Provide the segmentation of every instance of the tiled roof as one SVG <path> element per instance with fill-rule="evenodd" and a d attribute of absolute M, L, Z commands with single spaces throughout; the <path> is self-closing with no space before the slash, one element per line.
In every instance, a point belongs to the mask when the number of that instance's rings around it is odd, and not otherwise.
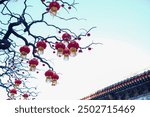
<path fill-rule="evenodd" d="M 117 83 L 111 85 L 103 89 L 99 90 L 92 94 L 81 99 L 82 100 L 90 100 L 96 97 L 105 95 L 112 92 L 115 92 L 127 89 L 127 88 L 138 85 L 139 84 L 147 81 L 150 80 L 150 70 L 146 71 L 144 71 L 144 72 L 134 76 L 126 79 Z"/>

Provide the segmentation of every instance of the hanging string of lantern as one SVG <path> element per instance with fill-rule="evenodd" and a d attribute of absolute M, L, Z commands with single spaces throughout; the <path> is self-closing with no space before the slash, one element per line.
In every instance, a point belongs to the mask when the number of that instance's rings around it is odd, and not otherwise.
<path fill-rule="evenodd" d="M 66 32 L 64 33 L 63 33 L 61 37 L 63 39 L 58 41 L 60 42 L 56 42 L 55 45 L 52 45 L 52 48 L 53 46 L 56 51 L 57 49 L 57 56 L 61 57 L 62 55 L 64 58 L 64 60 L 69 60 L 69 58 L 70 56 L 75 57 L 77 54 L 77 52 L 82 52 L 82 48 L 80 47 L 78 42 L 77 41 L 77 40 L 81 40 L 81 37 L 76 38 L 78 39 L 73 38 L 72 40 L 72 35 Z M 51 70 L 48 70 L 45 72 L 46 82 L 50 82 L 52 86 L 54 86 L 56 85 L 59 78 L 58 74 Z M 37 41 L 35 46 L 33 47 L 33 51 L 36 55 L 36 52 L 40 54 L 43 54 L 45 49 L 46 49 L 47 45 L 47 40 L 40 40 L 38 41 Z M 30 68 L 28 69 L 31 71 L 35 71 L 39 63 L 37 58 L 33 58 L 26 62 L 28 63 Z M 56 14 L 60 7 L 57 3 L 58 2 L 53 1 L 51 3 L 50 1 L 49 9 L 52 14 L 56 15 Z M 28 46 L 24 45 L 25 46 L 20 47 L 20 53 L 22 58 L 26 58 L 26 57 L 30 52 L 30 48 Z M 14 88 L 18 88 L 20 86 L 21 82 L 20 80 L 17 80 L 16 79 Z M 29 94 L 24 94 L 21 96 L 25 99 L 28 99 Z M 16 92 L 11 91 L 11 95 L 14 96 L 16 93 L 17 95 L 17 89 Z"/>
<path fill-rule="evenodd" d="M 72 39 L 72 35 L 70 35 L 70 34 L 66 32 L 62 34 L 62 37 L 61 35 L 62 40 L 59 40 L 61 41 L 55 43 L 55 45 L 53 45 L 54 49 L 57 50 L 57 56 L 61 57 L 62 55 L 64 59 L 65 60 L 69 60 L 69 59 L 70 56 L 75 57 L 77 54 L 77 52 L 82 52 L 82 48 L 80 48 L 79 43 L 74 39 Z M 56 85 L 59 78 L 58 73 L 57 75 L 54 71 L 50 70 L 48 70 L 45 72 L 46 82 L 50 82 L 52 86 L 55 86 Z M 37 50 L 36 51 L 40 54 L 43 54 L 45 49 L 46 49 L 47 45 L 47 41 L 40 40 L 36 42 L 36 45 L 34 49 L 33 47 L 33 51 Z M 35 71 L 37 66 L 38 66 L 39 63 L 37 58 L 33 58 L 31 59 L 26 63 L 28 63 L 30 68 L 28 69 L 31 71 Z M 26 58 L 27 54 L 31 53 L 30 52 L 30 48 L 29 47 L 25 45 L 25 46 L 20 47 L 20 51 L 21 57 Z M 20 86 L 21 82 L 22 81 L 17 80 L 16 79 L 14 88 L 18 88 Z M 25 98 L 23 99 L 28 99 L 28 98 L 27 94 L 23 94 L 25 95 L 21 95 Z M 13 96 L 18 93 L 16 93 L 14 90 L 14 94 L 11 90 L 11 95 Z M 35 49 L 36 48 L 38 49 Z"/>

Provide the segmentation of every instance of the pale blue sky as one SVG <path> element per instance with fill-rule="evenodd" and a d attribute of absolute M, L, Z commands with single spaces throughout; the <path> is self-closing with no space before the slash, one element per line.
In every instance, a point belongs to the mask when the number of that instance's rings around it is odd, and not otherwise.
<path fill-rule="evenodd" d="M 97 26 L 96 35 L 103 38 L 111 38 L 115 40 L 118 40 L 128 42 L 133 45 L 136 46 L 143 48 L 145 51 L 149 52 L 150 48 L 149 43 L 150 45 L 150 1 L 148 0 L 97 0 L 93 1 L 89 0 L 88 2 L 85 0 L 81 0 L 80 3 L 78 11 L 81 16 L 83 16 L 89 20 L 86 23 L 92 26 L 92 25 L 96 25 Z"/>

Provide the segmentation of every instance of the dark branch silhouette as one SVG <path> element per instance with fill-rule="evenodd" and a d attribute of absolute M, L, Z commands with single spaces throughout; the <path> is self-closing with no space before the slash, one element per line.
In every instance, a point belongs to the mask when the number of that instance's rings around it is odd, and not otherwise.
<path fill-rule="evenodd" d="M 51 1 L 41 0 L 41 9 L 43 6 L 46 10 L 41 14 L 41 18 L 37 19 L 33 18 L 30 12 L 27 10 L 34 5 L 28 4 L 28 0 L 23 0 L 23 5 L 19 12 L 12 11 L 14 10 L 9 7 L 9 5 L 15 2 L 16 8 L 19 1 L 7 0 L 0 0 L 0 40 L 0 87 L 4 88 L 9 99 L 35 99 L 38 94 L 37 87 L 28 85 L 28 81 L 33 78 L 31 71 L 36 71 L 36 67 L 38 66 L 39 62 L 48 67 L 48 72 L 45 71 L 45 77 L 52 82 L 52 86 L 55 86 L 59 77 L 57 73 L 52 66 L 50 61 L 45 58 L 41 55 L 47 48 L 57 52 L 58 57 L 63 56 L 68 59 L 71 55 L 75 56 L 78 52 L 82 52 L 82 50 L 86 49 L 90 49 L 92 45 L 100 44 L 102 43 L 97 43 L 91 42 L 83 47 L 80 46 L 80 40 L 84 37 L 90 37 L 90 31 L 96 27 L 93 27 L 88 30 L 84 30 L 79 34 L 77 34 L 68 28 L 60 28 L 59 25 L 55 25 L 50 23 L 46 21 L 46 16 L 49 15 L 65 22 L 77 20 L 78 21 L 83 20 L 83 18 L 75 18 L 77 17 L 65 18 L 58 15 L 57 16 L 57 12 L 63 8 L 69 13 L 72 8 L 76 9 L 76 4 L 75 0 L 71 3 L 64 0 L 53 0 Z M 47 28 L 53 28 L 57 30 L 62 35 L 61 39 L 58 35 L 44 36 L 38 35 L 33 32 L 32 28 L 38 24 L 42 24 L 47 26 Z M 32 55 L 29 58 L 28 54 Z M 28 39 L 30 37 L 32 41 Z"/>

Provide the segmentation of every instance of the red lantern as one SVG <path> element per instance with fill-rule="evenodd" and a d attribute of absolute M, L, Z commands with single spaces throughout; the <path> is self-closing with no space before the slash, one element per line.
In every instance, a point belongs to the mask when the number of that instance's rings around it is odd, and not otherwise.
<path fill-rule="evenodd" d="M 27 100 L 29 96 L 29 95 L 25 93 L 25 94 L 22 95 L 25 101 L 26 100 Z"/>
<path fill-rule="evenodd" d="M 51 81 L 53 75 L 53 71 L 51 70 L 49 70 L 45 72 L 46 80 L 46 82 Z"/>
<path fill-rule="evenodd" d="M 20 86 L 19 85 L 23 82 L 22 81 L 18 79 L 18 81 L 16 78 L 15 82 L 15 86 L 16 88 Z"/>
<path fill-rule="evenodd" d="M 37 59 L 35 58 L 34 58 L 29 61 L 30 71 L 35 71 L 36 67 L 39 63 Z"/>
<path fill-rule="evenodd" d="M 36 45 L 37 49 L 38 47 L 38 51 L 41 55 L 42 54 L 44 53 L 44 49 L 46 49 L 46 47 L 47 47 L 45 42 L 43 41 L 38 41 Z"/>
<path fill-rule="evenodd" d="M 66 48 L 63 50 L 64 60 L 68 60 L 69 59 L 70 51 L 68 48 Z"/>
<path fill-rule="evenodd" d="M 53 86 L 55 86 L 57 83 L 58 78 L 59 80 L 59 76 L 55 73 L 53 73 L 52 80 L 51 79 L 52 85 Z"/>
<path fill-rule="evenodd" d="M 56 42 L 55 47 L 57 49 L 57 53 L 58 57 L 60 55 L 62 55 L 64 48 L 65 50 L 65 45 L 61 42 Z"/>
<path fill-rule="evenodd" d="M 15 89 L 11 89 L 10 92 L 12 98 L 14 98 L 14 95 L 17 94 L 17 90 Z"/>
<path fill-rule="evenodd" d="M 50 2 L 49 6 L 48 10 L 49 8 L 50 13 L 53 13 L 51 14 L 56 15 L 58 10 L 60 9 L 60 4 L 58 2 L 54 1 L 52 2 Z"/>
<path fill-rule="evenodd" d="M 27 54 L 29 54 L 30 50 L 31 49 L 27 46 L 25 45 L 21 47 L 20 48 L 21 57 L 23 58 L 26 58 Z"/>
<path fill-rule="evenodd" d="M 71 41 L 68 45 L 68 47 L 70 51 L 72 56 L 76 56 L 77 51 L 79 47 L 79 44 L 75 41 Z"/>
<path fill-rule="evenodd" d="M 71 40 L 71 35 L 67 33 L 65 33 L 62 35 L 62 39 L 67 42 Z"/>

